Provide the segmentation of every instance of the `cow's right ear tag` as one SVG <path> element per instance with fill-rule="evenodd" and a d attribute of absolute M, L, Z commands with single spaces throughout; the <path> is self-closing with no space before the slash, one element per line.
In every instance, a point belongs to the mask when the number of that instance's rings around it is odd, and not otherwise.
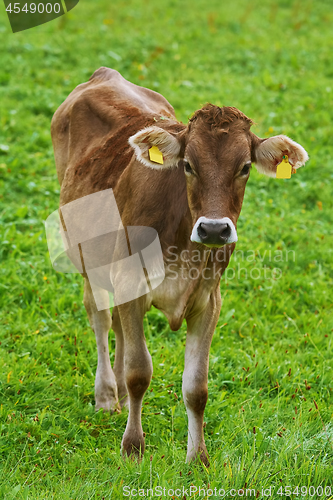
<path fill-rule="evenodd" d="M 155 163 L 162 164 L 164 163 L 163 156 L 161 152 L 157 146 L 152 146 L 149 150 L 149 157 L 151 161 Z"/>
<path fill-rule="evenodd" d="M 288 179 L 291 178 L 292 169 L 292 165 L 289 163 L 288 156 L 284 154 L 282 161 L 277 166 L 276 174 L 276 178 L 284 179 Z"/>

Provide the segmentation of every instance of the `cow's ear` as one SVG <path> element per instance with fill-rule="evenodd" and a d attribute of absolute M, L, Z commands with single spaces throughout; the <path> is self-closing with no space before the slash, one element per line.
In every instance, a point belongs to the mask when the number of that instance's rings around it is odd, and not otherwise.
<path fill-rule="evenodd" d="M 176 167 L 181 157 L 182 141 L 183 133 L 171 133 L 157 126 L 152 126 L 141 130 L 129 138 L 129 144 L 133 147 L 137 159 L 145 165 L 154 169 L 159 169 Z M 149 150 L 155 146 L 155 155 L 151 157 Z M 154 158 L 159 161 L 152 161 Z"/>
<path fill-rule="evenodd" d="M 284 155 L 288 155 L 289 163 L 296 169 L 304 165 L 309 158 L 307 153 L 303 147 L 285 135 L 280 135 L 265 139 L 261 139 L 253 134 L 252 135 L 252 159 L 258 171 L 270 177 L 276 177 L 276 167 L 282 160 Z"/>

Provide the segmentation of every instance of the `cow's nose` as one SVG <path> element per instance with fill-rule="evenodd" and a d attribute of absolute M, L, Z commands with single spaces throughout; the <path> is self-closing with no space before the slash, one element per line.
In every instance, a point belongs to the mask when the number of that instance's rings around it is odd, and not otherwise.
<path fill-rule="evenodd" d="M 201 222 L 198 227 L 198 234 L 202 242 L 207 245 L 214 245 L 221 246 L 227 243 L 228 239 L 230 238 L 231 232 L 231 228 L 228 223 L 223 223 Z"/>
<path fill-rule="evenodd" d="M 208 219 L 207 217 L 201 216 L 196 222 L 193 228 L 190 238 L 191 241 L 210 246 L 220 247 L 226 244 L 237 243 L 237 232 L 234 224 L 229 217 L 224 217 L 220 219 Z"/>

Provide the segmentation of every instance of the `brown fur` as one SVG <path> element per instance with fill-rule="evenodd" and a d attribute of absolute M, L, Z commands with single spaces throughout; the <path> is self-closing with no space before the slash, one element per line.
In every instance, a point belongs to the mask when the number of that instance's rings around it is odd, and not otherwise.
<path fill-rule="evenodd" d="M 244 121 L 250 127 L 254 122 L 243 113 L 235 107 L 219 107 L 210 103 L 208 103 L 202 108 L 196 111 L 189 120 L 190 124 L 192 124 L 199 120 L 200 120 L 208 124 L 213 128 L 220 128 L 227 124 L 239 119 Z"/>

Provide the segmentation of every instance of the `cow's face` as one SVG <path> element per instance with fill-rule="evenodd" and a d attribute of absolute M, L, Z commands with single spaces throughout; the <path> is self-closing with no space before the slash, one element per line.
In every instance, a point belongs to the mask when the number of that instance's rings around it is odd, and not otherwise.
<path fill-rule="evenodd" d="M 275 178 L 277 165 L 287 153 L 290 162 L 296 169 L 304 164 L 308 158 L 306 151 L 301 146 L 285 136 L 280 135 L 266 139 L 260 139 L 250 131 L 251 121 L 241 112 L 235 108 L 207 105 L 196 113 L 191 119 L 187 127 L 177 133 L 153 126 L 139 132 L 128 140 L 136 152 L 137 158 L 146 165 L 154 169 L 169 168 L 183 168 L 186 180 L 188 199 L 193 225 L 191 240 L 212 247 L 219 247 L 237 241 L 236 224 L 241 210 L 246 184 L 250 174 L 252 161 L 260 172 Z M 157 146 L 163 155 L 163 165 L 150 161 L 148 150 L 153 146 Z"/>

